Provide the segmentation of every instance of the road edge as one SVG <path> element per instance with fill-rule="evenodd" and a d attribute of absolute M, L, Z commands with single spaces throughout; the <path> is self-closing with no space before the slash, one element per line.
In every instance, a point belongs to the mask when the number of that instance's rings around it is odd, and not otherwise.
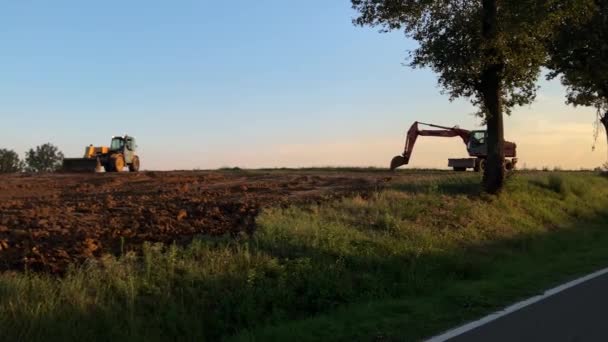
<path fill-rule="evenodd" d="M 458 336 L 482 326 L 510 314 L 514 313 L 519 310 L 548 298 L 561 292 L 574 287 L 603 275 L 608 274 L 608 267 L 587 275 L 547 290 L 541 294 L 516 303 L 501 310 L 488 315 L 482 318 L 465 324 L 456 328 L 447 331 L 440 334 L 424 340 L 427 342 L 442 342 Z"/>

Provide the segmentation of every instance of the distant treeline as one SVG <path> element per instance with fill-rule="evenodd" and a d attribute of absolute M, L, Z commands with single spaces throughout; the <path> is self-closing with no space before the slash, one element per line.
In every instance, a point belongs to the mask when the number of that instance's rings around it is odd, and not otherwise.
<path fill-rule="evenodd" d="M 34 172 L 54 172 L 60 169 L 61 167 L 64 156 L 62 152 L 57 147 L 50 143 L 46 143 L 29 149 L 25 154 L 25 158 L 21 159 L 18 153 L 13 150 L 0 148 L 0 173 Z"/>

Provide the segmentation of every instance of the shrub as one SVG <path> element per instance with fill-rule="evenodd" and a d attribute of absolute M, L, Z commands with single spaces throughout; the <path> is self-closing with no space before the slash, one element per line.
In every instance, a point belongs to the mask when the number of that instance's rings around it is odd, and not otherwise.
<path fill-rule="evenodd" d="M 25 161 L 27 166 L 27 171 L 34 172 L 53 172 L 59 170 L 61 167 L 62 161 L 64 157 L 62 152 L 55 146 L 50 143 L 46 143 L 35 148 L 35 150 L 31 149 L 27 152 Z"/>
<path fill-rule="evenodd" d="M 20 159 L 18 155 L 15 151 L 6 149 L 0 149 L 0 173 L 12 173 L 21 171 L 23 168 L 23 163 Z"/>

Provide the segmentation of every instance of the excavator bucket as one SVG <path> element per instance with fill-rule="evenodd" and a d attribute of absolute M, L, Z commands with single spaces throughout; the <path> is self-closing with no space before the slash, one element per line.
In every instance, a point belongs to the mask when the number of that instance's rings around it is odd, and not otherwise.
<path fill-rule="evenodd" d="M 63 160 L 63 166 L 62 170 L 65 172 L 101 172 L 101 164 L 97 158 L 68 158 Z"/>
<path fill-rule="evenodd" d="M 399 167 L 403 165 L 407 164 L 406 158 L 400 155 L 399 156 L 395 156 L 392 160 L 390 166 L 390 170 L 393 171 Z"/>

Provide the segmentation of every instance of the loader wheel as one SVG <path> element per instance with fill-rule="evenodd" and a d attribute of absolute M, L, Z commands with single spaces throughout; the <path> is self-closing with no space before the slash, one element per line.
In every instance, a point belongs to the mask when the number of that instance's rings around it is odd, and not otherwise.
<path fill-rule="evenodd" d="M 122 156 L 123 155 L 116 155 L 112 156 L 110 161 L 112 172 L 122 172 L 124 168 L 125 164 L 124 160 Z"/>
<path fill-rule="evenodd" d="M 132 162 L 129 166 L 129 171 L 132 172 L 138 172 L 140 167 L 139 157 L 135 156 L 132 161 Z"/>

